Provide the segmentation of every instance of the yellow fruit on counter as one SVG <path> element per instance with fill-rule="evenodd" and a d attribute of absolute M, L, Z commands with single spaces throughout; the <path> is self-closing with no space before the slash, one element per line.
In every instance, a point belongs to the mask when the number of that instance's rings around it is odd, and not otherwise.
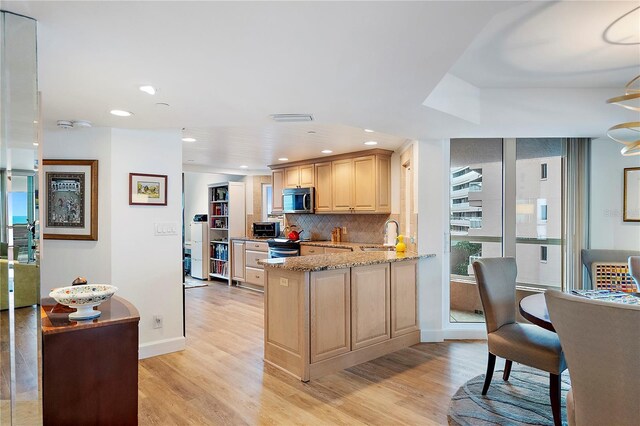
<path fill-rule="evenodd" d="M 399 234 L 397 238 L 398 242 L 396 245 L 396 252 L 399 252 L 404 253 L 406 250 L 406 245 L 403 240 L 404 240 L 404 236 Z"/>

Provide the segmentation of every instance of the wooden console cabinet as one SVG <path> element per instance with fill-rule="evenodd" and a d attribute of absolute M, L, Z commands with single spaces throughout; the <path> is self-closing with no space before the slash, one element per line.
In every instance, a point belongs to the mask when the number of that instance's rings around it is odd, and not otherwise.
<path fill-rule="evenodd" d="M 103 313 L 97 319 L 82 321 L 68 321 L 69 309 L 56 304 L 53 299 L 45 298 L 41 301 L 42 335 L 42 379 L 43 425 L 83 425 L 87 424 L 102 425 L 136 425 L 138 409 L 138 332 L 139 314 L 135 307 L 124 299 L 115 296 L 97 307 Z"/>

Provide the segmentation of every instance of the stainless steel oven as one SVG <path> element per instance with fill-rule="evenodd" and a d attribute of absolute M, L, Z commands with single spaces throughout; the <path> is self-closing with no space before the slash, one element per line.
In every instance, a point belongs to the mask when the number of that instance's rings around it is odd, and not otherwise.
<path fill-rule="evenodd" d="M 276 238 L 267 240 L 269 247 L 269 258 L 279 258 L 292 257 L 299 256 L 300 250 L 300 245 L 299 241 L 292 241 L 287 239 L 281 238 Z"/>

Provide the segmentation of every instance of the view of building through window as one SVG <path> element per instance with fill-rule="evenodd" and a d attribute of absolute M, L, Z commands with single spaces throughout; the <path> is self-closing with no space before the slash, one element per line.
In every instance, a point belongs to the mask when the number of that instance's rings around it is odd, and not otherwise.
<path fill-rule="evenodd" d="M 517 285 L 531 287 L 561 287 L 561 263 L 562 143 L 562 139 L 516 139 L 515 157 L 505 161 L 515 161 L 516 185 L 515 199 L 504 199 L 503 188 L 503 141 L 499 139 L 456 139 L 451 141 L 450 190 L 450 229 L 451 241 L 450 264 L 450 321 L 455 322 L 483 322 L 482 309 L 471 264 L 480 257 L 499 257 L 503 255 L 503 237 L 515 242 L 518 271 Z M 515 235 L 503 235 L 503 203 L 510 203 L 515 206 L 516 216 Z"/>

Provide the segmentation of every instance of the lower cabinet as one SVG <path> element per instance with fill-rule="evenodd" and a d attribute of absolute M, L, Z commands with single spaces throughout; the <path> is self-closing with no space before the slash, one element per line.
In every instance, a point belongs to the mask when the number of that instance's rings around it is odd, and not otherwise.
<path fill-rule="evenodd" d="M 417 261 L 409 261 L 405 262 L 391 263 L 391 337 L 399 336 L 419 330 L 418 322 L 417 289 Z"/>
<path fill-rule="evenodd" d="M 317 362 L 351 351 L 350 325 L 351 321 L 350 314 L 350 276 L 349 269 L 316 272 L 310 275 L 310 328 L 311 362 Z"/>
<path fill-rule="evenodd" d="M 323 254 L 330 254 L 337 253 L 352 252 L 351 248 L 326 247 L 314 246 L 303 244 L 300 248 L 300 256 Z"/>
<path fill-rule="evenodd" d="M 252 286 L 264 287 L 264 267 L 258 263 L 259 260 L 268 258 L 268 245 L 266 242 L 256 241 L 233 240 L 232 247 L 232 274 L 233 280 L 240 283 L 249 284 Z"/>
<path fill-rule="evenodd" d="M 389 263 L 351 268 L 351 323 L 352 349 L 357 349 L 390 339 L 390 272 Z"/>

